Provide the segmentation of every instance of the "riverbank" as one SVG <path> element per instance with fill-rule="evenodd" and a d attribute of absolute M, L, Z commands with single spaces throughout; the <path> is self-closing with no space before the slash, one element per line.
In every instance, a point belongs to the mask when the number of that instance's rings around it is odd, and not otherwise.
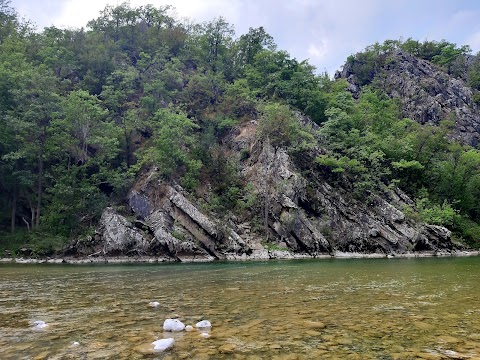
<path fill-rule="evenodd" d="M 414 252 L 410 252 L 399 254 L 362 253 L 342 252 L 335 252 L 331 254 L 320 254 L 316 255 L 302 254 L 293 254 L 289 252 L 280 250 L 270 251 L 265 250 L 254 252 L 250 255 L 243 254 L 242 256 L 232 254 L 228 254 L 224 260 L 231 261 L 281 260 L 304 259 L 350 259 L 413 258 L 440 257 L 455 257 L 476 256 L 480 256 L 480 251 L 476 250 L 444 252 L 436 251 Z M 0 258 L 0 263 L 37 264 L 89 264 L 102 263 L 117 264 L 140 263 L 170 263 L 179 262 L 188 263 L 213 262 L 218 260 L 212 257 L 210 258 L 180 257 L 176 258 L 145 256 L 140 256 L 130 257 L 126 256 L 110 257 L 97 256 L 93 257 L 84 257 L 80 258 L 76 257 L 38 258 Z"/>

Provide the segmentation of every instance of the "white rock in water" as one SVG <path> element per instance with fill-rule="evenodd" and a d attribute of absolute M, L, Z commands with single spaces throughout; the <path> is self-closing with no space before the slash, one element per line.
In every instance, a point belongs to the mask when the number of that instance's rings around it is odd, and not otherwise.
<path fill-rule="evenodd" d="M 210 322 L 211 321 L 205 320 L 203 320 L 199 322 L 196 324 L 197 329 L 198 328 L 202 328 L 200 329 L 207 328 L 211 328 L 212 326 Z"/>
<path fill-rule="evenodd" d="M 75 341 L 72 343 L 72 346 L 78 346 L 81 344 L 79 342 Z"/>
<path fill-rule="evenodd" d="M 42 329 L 48 326 L 48 324 L 47 324 L 43 321 L 38 320 L 33 322 L 35 330 L 36 329 Z"/>
<path fill-rule="evenodd" d="M 190 325 L 188 325 L 184 328 L 186 329 L 184 330 L 189 332 L 194 330 L 194 328 Z"/>
<path fill-rule="evenodd" d="M 154 350 L 157 351 L 163 351 L 172 347 L 173 347 L 174 343 L 175 342 L 173 338 L 169 338 L 165 339 L 157 340 L 151 343 L 154 345 Z"/>
<path fill-rule="evenodd" d="M 159 306 L 160 304 L 159 302 L 155 301 L 151 302 L 150 301 L 148 305 L 151 307 L 155 307 L 154 308 Z"/>
<path fill-rule="evenodd" d="M 163 330 L 166 331 L 177 332 L 182 331 L 185 329 L 185 325 L 180 321 L 176 319 L 166 319 L 163 324 Z"/>
<path fill-rule="evenodd" d="M 204 332 L 199 335 L 204 338 L 208 338 L 211 336 L 209 335 L 211 334 Z"/>

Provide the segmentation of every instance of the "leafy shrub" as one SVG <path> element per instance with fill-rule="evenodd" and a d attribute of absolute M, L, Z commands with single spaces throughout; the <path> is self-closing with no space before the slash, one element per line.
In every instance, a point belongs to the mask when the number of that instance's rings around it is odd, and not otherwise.
<path fill-rule="evenodd" d="M 458 212 L 445 200 L 442 205 L 436 204 L 431 204 L 427 199 L 423 198 L 416 201 L 416 205 L 420 216 L 420 220 L 426 223 L 436 225 L 451 227 L 454 225 L 456 220 L 458 216 Z"/>

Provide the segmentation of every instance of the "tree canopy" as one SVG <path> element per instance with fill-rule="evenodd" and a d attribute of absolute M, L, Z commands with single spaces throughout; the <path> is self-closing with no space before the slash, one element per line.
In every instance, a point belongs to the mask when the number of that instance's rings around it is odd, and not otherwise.
<path fill-rule="evenodd" d="M 445 122 L 439 127 L 422 126 L 408 119 L 400 119 L 397 104 L 381 93 L 365 87 L 358 100 L 353 99 L 344 82 L 331 80 L 327 74 L 318 74 L 312 65 L 279 49 L 264 27 L 253 28 L 237 37 L 231 24 L 221 17 L 199 24 L 177 19 L 171 7 L 131 6 L 127 3 L 107 7 L 82 29 L 60 29 L 52 26 L 35 33 L 30 23 L 21 21 L 7 0 L 0 0 L 0 184 L 0 232 L 27 239 L 60 237 L 64 240 L 91 232 L 105 206 L 121 203 L 135 176 L 145 168 L 156 167 L 163 180 L 179 182 L 192 193 L 206 183 L 210 185 L 207 196 L 215 209 L 244 209 L 249 190 L 237 168 L 248 153 L 229 160 L 219 149 L 229 131 L 243 121 L 259 121 L 259 141 L 267 139 L 274 146 L 287 148 L 292 154 L 307 153 L 320 146 L 326 150 L 311 163 L 312 168 L 333 183 L 350 181 L 359 196 L 381 192 L 390 186 L 398 186 L 416 199 L 424 220 L 449 225 L 470 241 L 478 241 L 480 166 L 479 151 L 446 140 L 449 124 Z M 358 68 L 362 85 L 370 83 L 390 52 L 400 49 L 432 62 L 454 75 L 460 73 L 479 91 L 479 60 L 474 58 L 465 72 L 457 71 L 461 59 L 470 55 L 470 48 L 441 41 L 420 42 L 409 39 L 375 44 L 348 59 L 346 63 Z M 318 134 L 301 126 L 295 117 L 298 112 L 308 115 L 320 128 Z"/>

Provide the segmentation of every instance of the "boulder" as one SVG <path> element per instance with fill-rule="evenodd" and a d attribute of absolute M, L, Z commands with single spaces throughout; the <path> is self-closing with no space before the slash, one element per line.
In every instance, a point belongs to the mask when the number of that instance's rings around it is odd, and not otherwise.
<path fill-rule="evenodd" d="M 107 207 L 102 214 L 100 221 L 100 225 L 102 229 L 103 244 L 102 255 L 119 255 L 129 252 L 133 254 L 145 253 L 148 249 L 149 243 L 140 231 L 130 222 L 123 216 L 110 207 Z"/>
<path fill-rule="evenodd" d="M 167 338 L 165 339 L 157 340 L 151 343 L 154 345 L 154 350 L 157 351 L 164 351 L 174 346 L 175 340 L 172 338 Z"/>
<path fill-rule="evenodd" d="M 34 328 L 35 329 L 43 329 L 49 326 L 48 325 L 48 324 L 43 321 L 39 320 L 33 322 Z"/>
<path fill-rule="evenodd" d="M 199 322 L 196 325 L 196 327 L 200 329 L 211 328 L 212 326 L 210 322 L 211 321 L 205 320 L 203 320 Z"/>
<path fill-rule="evenodd" d="M 163 324 L 163 329 L 164 331 L 173 332 L 179 332 L 184 330 L 185 328 L 185 326 L 182 322 L 177 319 L 166 319 Z"/>

